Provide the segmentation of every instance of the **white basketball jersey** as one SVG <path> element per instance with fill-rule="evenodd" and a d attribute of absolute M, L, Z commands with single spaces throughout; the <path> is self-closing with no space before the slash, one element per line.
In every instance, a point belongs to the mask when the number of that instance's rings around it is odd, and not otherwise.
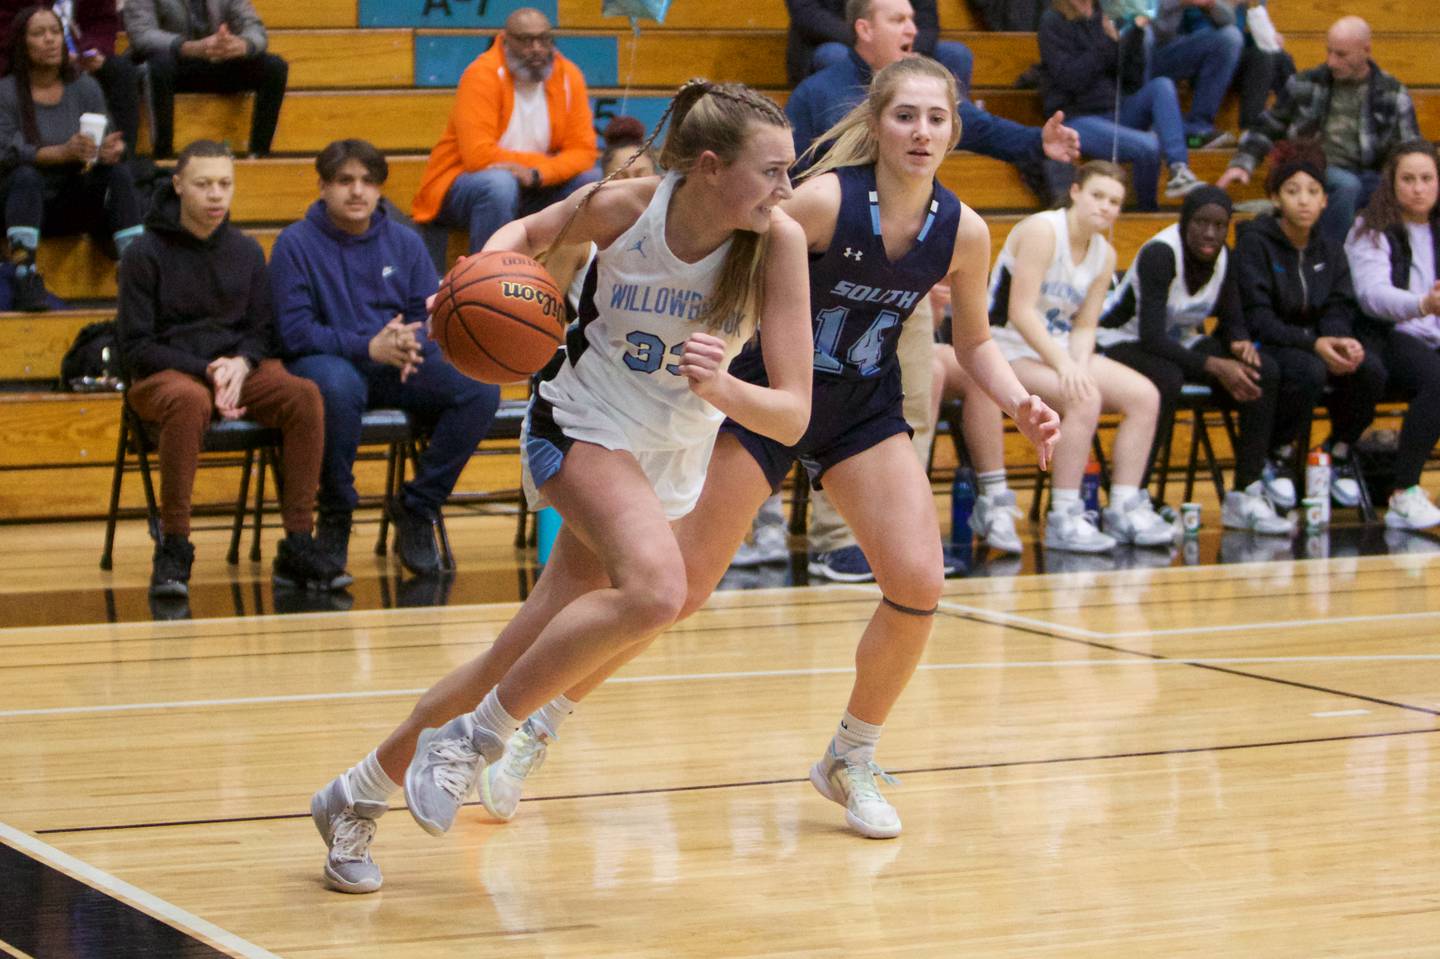
<path fill-rule="evenodd" d="M 541 385 L 541 395 L 556 405 L 556 424 L 573 438 L 597 442 L 584 434 L 591 414 L 598 414 L 622 429 L 633 450 L 675 449 L 712 439 L 724 414 L 692 392 L 678 365 L 683 345 L 692 333 L 703 330 L 699 319 L 714 288 L 730 245 L 730 240 L 696 263 L 681 262 L 664 240 L 668 206 L 681 176 L 672 172 L 662 179 L 645 211 L 626 232 L 595 256 L 593 290 L 588 279 L 580 307 L 579 336 L 569 335 L 570 359 L 554 379 Z M 727 337 L 726 364 L 744 344 L 738 332 Z M 588 408 L 586 415 L 569 416 L 578 406 Z"/>
<path fill-rule="evenodd" d="M 1092 284 L 1105 268 L 1107 242 L 1098 233 L 1091 238 L 1085 257 L 1078 265 L 1072 261 L 1068 233 L 1067 210 L 1059 209 L 1036 214 L 1031 218 L 1045 220 L 1051 224 L 1055 235 L 1055 245 L 1051 260 L 1042 279 L 1036 309 L 1046 322 L 1047 331 L 1054 337 L 1067 340 L 1074 323 L 1074 319 L 1085 299 Z M 1009 235 L 992 271 L 990 287 L 991 317 L 1005 318 L 1009 304 L 997 302 L 998 297 L 1008 298 L 1015 260 L 1018 226 Z M 1011 331 L 1018 337 L 1018 331 Z"/>
<path fill-rule="evenodd" d="M 1214 312 L 1226 276 L 1228 251 L 1222 246 L 1208 282 L 1193 294 L 1188 290 L 1184 278 L 1182 241 L 1178 223 L 1165 228 L 1145 243 L 1145 247 L 1157 243 L 1170 247 L 1175 259 L 1175 275 L 1168 290 L 1165 308 L 1167 336 L 1188 348 L 1204 336 L 1203 324 Z M 1137 271 L 1140 258 L 1138 254 L 1121 283 L 1108 297 L 1102 315 L 1107 313 L 1133 289 L 1134 313 L 1121 327 L 1100 330 L 1097 340 L 1102 346 L 1138 340 L 1140 335 L 1141 285 Z"/>

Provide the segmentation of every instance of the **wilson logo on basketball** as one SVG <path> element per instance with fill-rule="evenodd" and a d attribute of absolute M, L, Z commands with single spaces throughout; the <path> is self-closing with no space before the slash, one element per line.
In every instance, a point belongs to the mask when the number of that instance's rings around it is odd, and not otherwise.
<path fill-rule="evenodd" d="M 560 317 L 561 311 L 559 300 L 551 294 L 525 284 L 502 280 L 500 284 L 502 296 L 506 298 L 538 303 L 546 317 Z"/>

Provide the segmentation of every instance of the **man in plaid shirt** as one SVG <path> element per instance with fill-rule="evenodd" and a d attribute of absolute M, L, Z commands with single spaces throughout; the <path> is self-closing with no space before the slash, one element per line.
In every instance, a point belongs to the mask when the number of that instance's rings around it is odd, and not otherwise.
<path fill-rule="evenodd" d="M 1380 168 L 1393 146 L 1420 136 L 1413 102 L 1404 84 L 1371 61 L 1371 30 L 1360 17 L 1345 16 L 1328 30 L 1326 63 L 1292 76 L 1275 102 L 1242 137 L 1239 148 L 1217 185 L 1223 188 L 1235 182 L 1248 183 L 1255 168 L 1279 139 L 1313 139 L 1321 145 L 1328 162 L 1326 177 L 1328 205 L 1318 227 L 1338 242 L 1343 242 L 1358 209 L 1363 207 L 1378 182 Z"/>

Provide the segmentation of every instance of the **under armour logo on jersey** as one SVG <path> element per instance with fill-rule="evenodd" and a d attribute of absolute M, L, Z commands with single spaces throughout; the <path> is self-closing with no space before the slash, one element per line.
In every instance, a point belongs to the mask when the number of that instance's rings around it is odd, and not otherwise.
<path fill-rule="evenodd" d="M 395 267 L 388 265 L 382 268 L 382 279 L 391 276 L 395 271 Z"/>
<path fill-rule="evenodd" d="M 635 241 L 631 247 L 627 248 L 627 252 L 636 251 L 643 257 L 647 257 L 648 258 L 643 248 L 643 244 L 648 238 L 648 236 L 642 236 Z"/>
<path fill-rule="evenodd" d="M 859 262 L 863 256 L 863 252 L 847 246 L 843 254 L 842 255 L 847 258 L 852 259 L 857 262 Z"/>

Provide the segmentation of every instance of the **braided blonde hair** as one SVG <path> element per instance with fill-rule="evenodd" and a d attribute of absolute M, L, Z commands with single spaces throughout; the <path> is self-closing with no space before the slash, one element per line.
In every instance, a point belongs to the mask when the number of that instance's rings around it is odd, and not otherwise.
<path fill-rule="evenodd" d="M 658 160 L 662 169 L 687 174 L 707 150 L 727 164 L 735 160 L 749 138 L 749 124 L 756 122 L 787 129 L 790 125 L 783 111 L 772 100 L 740 83 L 715 83 L 698 77 L 682 85 L 640 150 L 623 165 L 590 188 L 550 249 L 559 248 L 574 218 L 594 194 L 649 149 L 668 119 L 671 124 Z M 757 325 L 763 309 L 764 263 L 768 249 L 768 236 L 745 230 L 735 230 L 714 291 L 699 318 L 709 332 L 732 335 L 743 331 L 747 336 Z"/>

